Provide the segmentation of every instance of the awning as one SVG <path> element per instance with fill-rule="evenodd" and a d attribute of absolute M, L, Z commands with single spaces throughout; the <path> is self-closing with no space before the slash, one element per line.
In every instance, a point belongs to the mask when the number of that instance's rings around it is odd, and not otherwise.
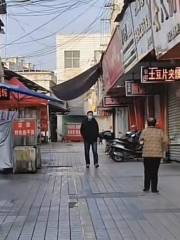
<path fill-rule="evenodd" d="M 4 88 L 11 92 L 20 93 L 28 96 L 32 96 L 34 97 L 43 99 L 51 101 L 58 102 L 62 104 L 64 104 L 64 102 L 56 98 L 40 93 L 30 90 L 30 89 L 17 86 L 5 83 L 0 83 L 0 88 Z"/>
<path fill-rule="evenodd" d="M 89 90 L 97 81 L 100 75 L 100 63 L 99 63 L 94 66 L 90 68 L 84 72 L 77 76 L 52 88 L 53 91 L 55 95 L 59 98 L 63 100 L 71 100 L 76 98 L 80 96 Z"/>

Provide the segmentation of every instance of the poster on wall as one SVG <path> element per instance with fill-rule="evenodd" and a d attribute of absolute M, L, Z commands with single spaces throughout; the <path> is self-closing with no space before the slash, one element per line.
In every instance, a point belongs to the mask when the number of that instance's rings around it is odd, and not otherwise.
<path fill-rule="evenodd" d="M 132 18 L 134 30 L 134 35 L 136 44 L 138 61 L 139 61 L 146 56 L 149 52 L 153 50 L 153 42 L 152 25 L 150 8 L 151 2 L 150 0 L 140 0 L 142 1 L 137 0 L 133 2 L 132 1 L 131 6 Z"/>
<path fill-rule="evenodd" d="M 129 6 L 126 10 L 122 19 L 120 22 L 120 28 L 122 45 L 123 55 L 123 60 L 125 71 L 126 72 L 127 72 L 133 68 L 133 67 L 137 62 L 138 61 L 137 56 L 136 44 L 135 42 L 133 26 L 131 10 L 130 4 Z"/>
<path fill-rule="evenodd" d="M 111 40 L 105 53 L 102 61 L 103 75 L 103 80 L 106 93 L 110 88 L 114 87 L 113 86 L 117 81 L 123 74 L 124 73 L 124 69 L 122 57 L 121 46 L 120 36 L 119 29 L 117 28 Z"/>
<path fill-rule="evenodd" d="M 155 0 L 151 1 L 151 9 L 152 21 L 154 40 L 156 54 L 158 58 L 159 58 L 166 53 L 180 42 L 180 1 L 178 0 Z M 177 54 L 179 55 L 179 51 Z"/>

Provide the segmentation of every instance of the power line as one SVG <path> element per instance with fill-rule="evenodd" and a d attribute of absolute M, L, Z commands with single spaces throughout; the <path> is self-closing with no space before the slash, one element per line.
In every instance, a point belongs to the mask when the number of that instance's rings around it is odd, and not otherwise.
<path fill-rule="evenodd" d="M 62 15 L 64 13 L 67 11 L 71 10 L 72 8 L 73 7 L 77 5 L 77 3 L 75 3 L 69 7 L 67 8 L 69 9 L 66 9 L 49 20 L 42 24 L 37 27 L 31 31 L 23 35 L 9 43 L 2 47 L 0 49 L 4 48 L 6 46 L 13 45 L 11 44 L 15 43 L 20 40 L 23 39 L 33 33 L 45 26 L 52 22 Z"/>
<path fill-rule="evenodd" d="M 80 19 L 79 18 L 87 13 L 97 2 L 97 0 L 95 0 L 95 2 L 89 6 L 88 7 L 88 8 L 84 10 L 79 14 L 73 18 L 63 26 L 54 32 L 43 37 L 35 39 L 31 41 L 20 42 L 14 43 L 12 44 L 15 45 L 20 45 L 30 43 L 36 41 L 38 41 L 46 39 L 51 37 L 55 35 L 59 32 L 63 30 L 69 26 L 76 21 Z"/>

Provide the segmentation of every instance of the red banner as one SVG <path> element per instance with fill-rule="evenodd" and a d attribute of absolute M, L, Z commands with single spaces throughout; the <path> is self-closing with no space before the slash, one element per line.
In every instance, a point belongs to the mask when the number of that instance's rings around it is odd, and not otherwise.
<path fill-rule="evenodd" d="M 120 36 L 119 29 L 117 28 L 113 36 L 103 57 L 102 63 L 103 73 L 103 79 L 106 92 L 111 89 L 121 76 L 123 75 L 124 71 L 123 61 L 122 54 L 122 48 Z"/>
<path fill-rule="evenodd" d="M 48 130 L 48 111 L 47 107 L 43 107 L 45 108 L 41 108 L 41 131 L 47 132 Z"/>
<path fill-rule="evenodd" d="M 28 120 L 24 119 L 26 120 L 22 119 L 24 120 L 19 120 L 15 121 L 13 127 L 14 131 L 14 135 L 17 136 L 35 136 L 37 132 L 36 120 L 32 119 L 26 119 Z"/>

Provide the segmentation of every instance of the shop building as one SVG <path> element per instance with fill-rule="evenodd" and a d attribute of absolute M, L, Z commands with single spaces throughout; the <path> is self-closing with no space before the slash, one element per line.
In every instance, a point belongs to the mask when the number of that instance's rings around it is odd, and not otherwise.
<path fill-rule="evenodd" d="M 166 131 L 169 136 L 169 153 L 170 159 L 180 161 L 180 107 L 180 89 L 180 80 L 179 76 L 180 70 L 180 18 L 180 3 L 178 0 L 172 1 L 158 1 L 126 1 L 121 12 L 116 18 L 118 24 L 105 53 L 102 58 L 102 65 L 104 89 L 104 97 L 108 97 L 113 102 L 119 102 L 119 107 L 112 107 L 114 114 L 114 129 L 117 137 L 119 129 L 116 122 L 120 125 L 126 121 L 128 126 L 134 123 L 141 131 L 146 125 L 146 121 L 147 117 L 156 117 L 158 126 Z M 114 70 L 113 72 L 109 71 L 109 66 L 107 63 L 106 56 L 111 49 L 115 49 L 110 60 L 110 68 Z M 116 33 L 118 33 L 119 42 L 114 43 Z M 121 117 L 126 115 L 125 111 L 128 111 L 128 117 Z M 123 97 L 124 99 L 124 106 L 121 106 Z M 115 96 L 116 94 L 116 100 L 113 100 Z M 117 74 L 114 78 L 113 74 Z M 126 127 L 120 127 L 125 129 Z"/>

